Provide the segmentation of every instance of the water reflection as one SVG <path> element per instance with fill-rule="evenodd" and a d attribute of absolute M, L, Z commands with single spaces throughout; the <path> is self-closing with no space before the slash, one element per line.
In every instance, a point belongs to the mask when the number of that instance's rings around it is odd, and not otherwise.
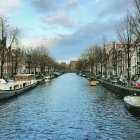
<path fill-rule="evenodd" d="M 0 129 L 0 139 L 29 139 L 27 140 L 34 139 L 38 140 L 55 139 L 53 140 L 60 139 L 81 139 L 79 140 L 88 139 L 127 139 L 139 139 L 140 135 L 140 120 L 129 113 L 125 107 L 123 101 L 115 96 L 115 95 L 101 86 L 91 87 L 89 85 L 89 81 L 84 78 L 72 73 L 68 73 L 70 74 L 65 74 L 53 80 L 49 84 L 39 86 L 31 91 L 16 98 L 1 103 L 0 108 Z"/>

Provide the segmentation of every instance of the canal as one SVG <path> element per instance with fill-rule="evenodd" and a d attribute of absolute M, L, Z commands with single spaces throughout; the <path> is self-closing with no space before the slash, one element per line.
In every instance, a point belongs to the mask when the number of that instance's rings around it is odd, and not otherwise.
<path fill-rule="evenodd" d="M 5 101 L 0 102 L 0 140 L 64 140 L 62 139 L 71 140 L 132 140 L 136 140 L 140 139 L 140 118 L 137 117 L 130 114 L 126 108 L 122 100 L 120 99 L 114 94 L 101 86 L 91 87 L 89 85 L 89 81 L 83 77 L 81 77 L 74 73 L 68 73 L 56 78 L 44 85 L 40 85 L 34 89 L 15 98 L 9 99 Z"/>

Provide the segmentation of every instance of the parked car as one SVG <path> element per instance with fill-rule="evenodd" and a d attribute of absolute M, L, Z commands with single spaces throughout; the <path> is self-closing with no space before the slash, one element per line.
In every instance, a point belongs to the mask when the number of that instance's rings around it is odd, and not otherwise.
<path fill-rule="evenodd" d="M 140 88 L 140 78 L 138 78 L 138 80 L 132 83 L 132 87 L 136 88 Z"/>
<path fill-rule="evenodd" d="M 124 85 L 124 86 L 128 84 L 128 82 L 126 78 L 120 78 L 118 82 L 119 85 Z"/>

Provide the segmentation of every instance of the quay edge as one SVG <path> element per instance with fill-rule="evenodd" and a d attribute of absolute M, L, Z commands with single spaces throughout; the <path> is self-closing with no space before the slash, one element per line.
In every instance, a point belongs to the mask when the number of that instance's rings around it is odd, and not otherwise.
<path fill-rule="evenodd" d="M 112 84 L 108 82 L 98 79 L 98 80 L 101 84 L 102 86 L 117 94 L 118 96 L 123 97 L 127 96 L 131 96 L 135 95 L 140 96 L 140 89 L 133 88 L 131 87 L 127 87 L 115 84 Z"/>

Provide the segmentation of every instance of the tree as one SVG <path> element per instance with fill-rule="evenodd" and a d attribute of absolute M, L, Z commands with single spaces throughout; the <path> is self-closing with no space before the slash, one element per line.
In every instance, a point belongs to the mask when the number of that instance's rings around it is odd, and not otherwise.
<path fill-rule="evenodd" d="M 43 73 L 45 72 L 45 69 L 47 65 L 48 59 L 49 56 L 48 51 L 45 47 L 46 46 L 39 46 L 37 47 L 38 57 L 38 64 L 40 68 L 40 72 Z"/>
<path fill-rule="evenodd" d="M 0 54 L 1 68 L 1 75 L 0 75 L 2 79 L 3 77 L 3 72 L 4 70 L 3 69 L 4 61 L 6 57 L 6 28 L 7 30 L 6 19 L 4 17 L 0 17 L 0 22 L 1 20 L 0 24 L 1 23 L 0 25 L 1 33 L 0 48 Z"/>
<path fill-rule="evenodd" d="M 135 4 L 136 8 L 135 14 L 133 17 L 131 14 L 131 18 L 133 26 L 133 30 L 134 34 L 136 37 L 136 39 L 134 43 L 135 43 L 135 45 L 139 44 L 140 42 L 140 1 L 139 0 L 135 0 Z"/>
<path fill-rule="evenodd" d="M 89 47 L 86 52 L 88 63 L 90 67 L 90 72 L 93 73 L 93 69 L 95 62 L 95 57 L 94 59 L 95 55 L 94 57 L 95 53 L 95 46 L 94 45 L 90 47 Z"/>
<path fill-rule="evenodd" d="M 7 58 L 7 50 L 10 49 L 12 49 L 10 48 L 14 45 L 13 44 L 18 42 L 18 39 L 20 32 L 21 31 L 17 28 L 13 28 L 8 25 L 8 21 L 6 17 L 2 17 L 1 15 L 0 20 L 0 31 L 1 29 L 0 36 L 1 34 L 0 41 L 0 58 L 1 68 L 1 72 L 0 77 L 3 77 L 3 73 L 4 71 L 3 67 L 5 62 Z"/>
<path fill-rule="evenodd" d="M 116 29 L 119 41 L 123 44 L 124 51 L 127 59 L 127 71 L 128 81 L 130 81 L 130 72 L 129 74 L 130 70 L 131 62 L 131 58 L 134 52 L 135 47 L 134 46 L 133 44 L 136 38 L 135 37 L 133 30 L 133 23 L 131 19 L 130 14 L 127 14 L 125 18 L 118 24 Z"/>
<path fill-rule="evenodd" d="M 88 64 L 87 63 L 87 59 L 81 58 L 77 61 L 76 65 L 76 69 L 78 73 L 80 72 L 84 73 L 86 71 Z"/>
<path fill-rule="evenodd" d="M 95 69 L 96 75 L 100 74 L 101 72 L 101 66 L 102 68 L 101 63 L 101 51 L 99 47 L 100 46 L 95 45 L 95 55 L 94 53 L 95 58 L 94 56 L 95 62 Z"/>
<path fill-rule="evenodd" d="M 103 74 L 107 75 L 107 65 L 108 57 L 105 46 L 106 46 L 106 37 L 103 37 L 103 42 L 102 55 L 102 61 L 103 65 L 102 63 L 104 69 L 103 70 Z"/>
<path fill-rule="evenodd" d="M 31 72 L 32 65 L 33 61 L 33 51 L 32 47 L 27 47 L 29 48 L 25 48 L 24 51 L 24 56 L 26 68 L 28 71 L 25 71 L 30 74 Z"/>

